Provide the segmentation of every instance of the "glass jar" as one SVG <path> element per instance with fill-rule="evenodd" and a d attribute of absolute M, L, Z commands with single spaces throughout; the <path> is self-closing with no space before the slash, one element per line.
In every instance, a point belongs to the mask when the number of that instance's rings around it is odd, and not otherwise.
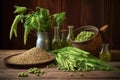
<path fill-rule="evenodd" d="M 68 26 L 68 33 L 66 41 L 67 45 L 68 46 L 72 46 L 71 40 L 74 40 L 73 30 L 74 26 Z"/>
<path fill-rule="evenodd" d="M 54 27 L 54 36 L 52 42 L 52 50 L 61 48 L 61 42 L 59 34 L 59 27 Z"/>
<path fill-rule="evenodd" d="M 100 52 L 99 56 L 102 60 L 107 62 L 110 61 L 111 61 L 111 56 L 112 58 L 111 53 L 108 47 L 109 47 L 109 44 L 107 43 L 104 44 L 102 44 L 102 48 Z"/>
<path fill-rule="evenodd" d="M 61 30 L 61 47 L 65 47 L 66 45 L 66 31 L 68 30 Z"/>

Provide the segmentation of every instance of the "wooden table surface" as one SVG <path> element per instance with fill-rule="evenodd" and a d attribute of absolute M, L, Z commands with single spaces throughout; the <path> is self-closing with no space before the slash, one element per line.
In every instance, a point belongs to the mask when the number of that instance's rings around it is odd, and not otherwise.
<path fill-rule="evenodd" d="M 34 74 L 29 74 L 27 71 L 27 69 L 23 68 L 22 69 L 17 67 L 15 68 L 6 66 L 4 63 L 4 58 L 13 54 L 20 53 L 24 52 L 26 50 L 0 50 L 0 80 L 120 80 L 120 70 L 116 71 L 96 71 L 82 72 L 83 75 L 81 77 L 80 72 L 65 72 L 61 70 L 57 70 L 57 68 L 51 68 L 41 67 L 41 65 L 40 65 L 37 67 L 41 70 L 44 70 L 45 72 L 45 74 L 38 76 Z M 110 62 L 107 64 L 113 65 L 111 66 L 119 67 L 120 69 L 120 62 Z M 28 73 L 28 77 L 18 77 L 18 73 L 21 73 L 19 72 L 24 72 Z"/>

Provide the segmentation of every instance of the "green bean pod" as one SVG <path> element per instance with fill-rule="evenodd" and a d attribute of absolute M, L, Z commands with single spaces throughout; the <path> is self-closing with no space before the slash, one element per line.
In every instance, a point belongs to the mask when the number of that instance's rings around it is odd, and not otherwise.
<path fill-rule="evenodd" d="M 17 15 L 14 20 L 11 27 L 10 34 L 10 40 L 12 37 L 14 32 L 15 37 L 17 37 L 17 25 L 20 21 L 22 17 L 22 15 Z"/>

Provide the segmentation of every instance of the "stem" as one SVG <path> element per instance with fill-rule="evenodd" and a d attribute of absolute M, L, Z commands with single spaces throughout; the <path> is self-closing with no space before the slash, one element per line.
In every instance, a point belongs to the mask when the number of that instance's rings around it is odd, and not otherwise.
<path fill-rule="evenodd" d="M 26 8 L 33 13 L 35 12 L 30 8 Z"/>

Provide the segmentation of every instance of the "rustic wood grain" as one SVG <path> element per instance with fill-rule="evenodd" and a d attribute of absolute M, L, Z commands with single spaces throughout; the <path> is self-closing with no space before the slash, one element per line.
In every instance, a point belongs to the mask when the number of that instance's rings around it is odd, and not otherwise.
<path fill-rule="evenodd" d="M 76 27 L 74 28 L 80 27 L 81 23 L 80 20 L 81 22 L 81 0 L 75 0 L 77 1 L 71 0 L 62 0 L 62 11 L 65 11 L 66 13 L 66 20 L 65 20 L 63 28 L 65 29 L 66 28 L 67 30 L 67 26 L 72 25 Z"/>
<path fill-rule="evenodd" d="M 93 25 L 99 28 L 104 24 L 105 24 L 104 21 L 104 0 L 97 1 L 95 0 L 87 1 L 89 0 L 81 0 L 81 25 Z"/>
<path fill-rule="evenodd" d="M 82 80 L 80 79 L 85 80 L 119 80 L 120 78 L 119 73 L 120 75 L 120 70 L 116 71 L 92 71 L 86 72 L 82 72 L 81 71 L 82 75 L 81 77 L 80 72 L 65 72 L 61 70 L 57 70 L 57 68 L 51 68 L 41 67 L 41 65 L 37 66 L 40 70 L 44 70 L 45 72 L 45 74 L 38 76 L 37 76 L 34 74 L 29 74 L 27 70 L 29 68 L 22 68 L 16 67 L 15 69 L 15 65 L 13 69 L 13 67 L 7 67 L 4 63 L 3 59 L 8 56 L 11 55 L 18 53 L 21 53 L 27 50 L 0 50 L 0 80 L 22 80 L 20 79 L 25 80 Z M 21 73 L 19 72 L 24 72 L 28 73 L 29 76 L 27 77 L 18 77 L 18 73 Z M 108 64 L 112 65 L 113 66 L 119 67 L 120 69 L 120 62 L 109 62 Z M 112 53 L 113 51 L 115 55 L 115 52 L 120 53 L 120 51 L 118 50 L 113 50 Z"/>
<path fill-rule="evenodd" d="M 23 33 L 24 29 L 22 24 L 19 24 L 20 27 L 18 27 L 18 34 L 19 36 L 17 38 L 13 37 L 12 40 L 9 40 L 9 35 L 10 27 L 15 16 L 15 14 L 13 14 L 14 9 L 13 6 L 16 5 L 25 6 L 30 8 L 35 9 L 36 6 L 38 6 L 50 9 L 51 14 L 56 13 L 54 12 L 66 11 L 66 20 L 65 20 L 62 28 L 64 29 L 67 28 L 68 25 L 74 25 L 75 27 L 76 28 L 85 25 L 93 25 L 99 28 L 103 25 L 106 24 L 108 24 L 109 28 L 107 32 L 105 33 L 106 37 L 105 43 L 106 42 L 110 43 L 110 48 L 113 49 L 120 49 L 120 42 L 119 44 L 120 38 L 118 37 L 120 34 L 120 15 L 119 17 L 120 11 L 120 0 L 98 0 L 100 1 L 92 0 L 25 0 L 27 1 L 21 0 L 13 0 L 9 1 L 5 0 L 1 0 L 1 14 L 0 16 L 1 20 L 0 35 L 1 39 L 0 44 L 0 49 L 28 49 L 35 46 L 36 38 L 36 36 L 29 35 L 27 45 L 24 45 L 23 42 Z M 50 36 L 54 36 L 52 32 Z"/>

